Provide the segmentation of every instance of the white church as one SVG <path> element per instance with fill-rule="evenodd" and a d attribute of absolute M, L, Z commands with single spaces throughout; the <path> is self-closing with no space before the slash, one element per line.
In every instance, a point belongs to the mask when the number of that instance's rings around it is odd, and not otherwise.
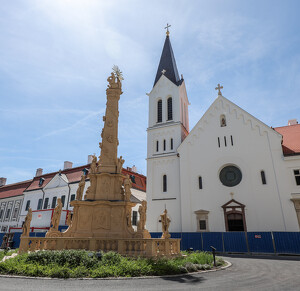
<path fill-rule="evenodd" d="M 188 99 L 184 79 L 179 77 L 168 31 L 165 41 L 153 88 L 149 94 L 149 120 L 147 132 L 147 229 L 151 232 L 161 232 L 160 215 L 166 207 L 171 221 L 170 232 L 213 232 L 236 231 L 299 231 L 300 219 L 300 124 L 295 120 L 291 120 L 287 127 L 271 128 L 223 96 L 221 92 L 222 87 L 218 84 L 218 96 L 191 131 L 189 130 Z"/>

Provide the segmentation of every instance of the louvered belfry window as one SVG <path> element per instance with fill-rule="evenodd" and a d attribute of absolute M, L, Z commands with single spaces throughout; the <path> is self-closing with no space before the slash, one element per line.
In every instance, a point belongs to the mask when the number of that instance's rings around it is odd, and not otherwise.
<path fill-rule="evenodd" d="M 167 100 L 168 116 L 168 120 L 172 120 L 173 118 L 172 103 L 172 99 L 170 96 Z"/>
<path fill-rule="evenodd" d="M 157 104 L 157 122 L 162 122 L 162 100 L 159 100 Z"/>

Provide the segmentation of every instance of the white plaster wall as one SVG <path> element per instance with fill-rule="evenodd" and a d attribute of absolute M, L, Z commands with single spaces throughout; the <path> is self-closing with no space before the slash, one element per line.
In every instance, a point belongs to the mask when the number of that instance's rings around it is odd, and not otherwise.
<path fill-rule="evenodd" d="M 180 155 L 181 203 L 183 231 L 197 231 L 195 211 L 201 209 L 210 211 L 208 222 L 210 231 L 225 231 L 225 224 L 223 210 L 221 206 L 232 199 L 231 191 L 235 200 L 246 205 L 246 222 L 248 231 L 294 231 L 298 230 L 296 216 L 292 210 L 285 184 L 282 179 L 278 179 L 284 168 L 281 146 L 281 136 L 265 126 L 260 122 L 227 100 L 223 97 L 217 99 L 178 149 Z M 243 177 L 241 183 L 234 187 L 226 187 L 219 181 L 219 172 L 224 166 L 230 164 L 236 165 L 242 171 Z M 220 114 L 226 114 L 227 127 L 220 127 Z M 260 173 L 261 169 L 265 171 L 267 184 L 262 185 Z M 202 176 L 203 186 L 201 191 L 198 186 L 198 176 Z M 284 211 L 286 225 L 285 229 L 282 211 Z M 227 139 L 227 148 L 224 144 L 224 135 Z M 222 147 L 218 147 L 218 136 Z M 230 136 L 233 136 L 233 147 L 231 143 Z"/>
<path fill-rule="evenodd" d="M 147 223 L 146 221 L 147 229 L 151 232 L 161 231 L 161 226 L 159 222 L 160 216 L 166 207 L 171 219 L 170 231 L 176 232 L 181 230 L 180 203 L 180 195 L 179 188 L 180 190 L 179 167 L 179 159 L 176 154 L 172 156 L 148 159 L 147 164 L 147 203 L 148 207 L 147 212 Z M 163 182 L 162 180 L 165 173 L 167 176 L 167 192 L 163 192 Z"/>

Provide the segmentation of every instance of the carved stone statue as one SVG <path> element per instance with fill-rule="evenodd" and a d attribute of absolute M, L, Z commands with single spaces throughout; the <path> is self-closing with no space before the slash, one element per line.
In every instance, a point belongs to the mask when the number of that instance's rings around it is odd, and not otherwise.
<path fill-rule="evenodd" d="M 143 231 L 145 229 L 146 219 L 147 202 L 144 200 L 143 199 L 141 207 L 140 205 L 138 210 L 140 217 L 140 219 L 138 225 L 138 229 L 139 231 Z"/>
<path fill-rule="evenodd" d="M 22 228 L 23 228 L 23 231 L 22 236 L 29 236 L 30 228 L 30 226 L 32 218 L 32 210 L 30 207 L 27 214 Z"/>
<path fill-rule="evenodd" d="M 76 200 L 82 200 L 83 192 L 84 192 L 85 182 L 85 178 L 86 178 L 84 174 L 82 174 L 81 179 L 79 183 L 78 190 L 77 188 L 76 195 Z"/>
<path fill-rule="evenodd" d="M 71 212 L 68 212 L 66 222 L 67 225 L 70 226 L 72 221 L 72 216 Z"/>
<path fill-rule="evenodd" d="M 117 159 L 117 173 L 121 173 L 123 165 L 125 161 L 124 158 L 123 160 L 121 155 L 120 158 Z"/>
<path fill-rule="evenodd" d="M 91 174 L 95 174 L 97 171 L 97 158 L 94 154 L 92 161 L 90 169 Z"/>
<path fill-rule="evenodd" d="M 126 210 L 126 219 L 127 225 L 128 227 L 132 227 L 131 212 L 131 210 L 132 209 L 128 208 Z"/>
<path fill-rule="evenodd" d="M 59 224 L 61 215 L 62 207 L 62 205 L 61 198 L 58 198 L 57 201 L 57 205 L 54 210 L 51 222 L 52 227 L 51 225 L 51 227 L 52 229 L 58 231 Z"/>
<path fill-rule="evenodd" d="M 130 201 L 131 193 L 131 191 L 132 183 L 130 178 L 128 174 L 124 180 L 125 196 L 125 201 Z"/>
<path fill-rule="evenodd" d="M 171 221 L 167 214 L 167 209 L 165 209 L 162 215 L 159 216 L 161 216 L 162 230 L 163 233 L 161 238 L 166 239 L 170 238 L 169 227 Z"/>

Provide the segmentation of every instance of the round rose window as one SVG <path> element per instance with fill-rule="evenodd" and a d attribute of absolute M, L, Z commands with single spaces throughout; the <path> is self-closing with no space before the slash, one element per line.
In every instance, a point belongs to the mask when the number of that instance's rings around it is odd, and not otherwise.
<path fill-rule="evenodd" d="M 242 178 L 242 174 L 240 170 L 236 166 L 230 165 L 232 166 L 227 166 L 222 169 L 219 176 L 221 183 L 226 186 L 231 187 L 238 185 L 241 182 Z"/>

